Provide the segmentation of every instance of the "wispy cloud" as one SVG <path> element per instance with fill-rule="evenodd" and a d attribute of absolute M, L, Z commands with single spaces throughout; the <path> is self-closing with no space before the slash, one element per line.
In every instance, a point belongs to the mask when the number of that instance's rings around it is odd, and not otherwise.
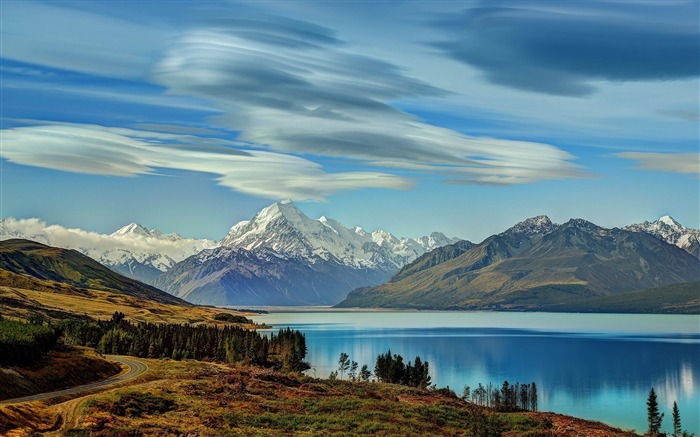
<path fill-rule="evenodd" d="M 636 161 L 638 169 L 662 171 L 694 175 L 700 179 L 700 153 L 657 153 L 635 152 L 622 152 L 615 155 L 625 159 Z"/>
<path fill-rule="evenodd" d="M 694 0 L 683 0 L 671 2 L 556 2 L 548 1 L 490 0 L 481 2 L 459 14 L 453 14 L 437 22 L 434 27 L 444 33 L 445 38 L 433 45 L 452 58 L 480 69 L 491 82 L 515 88 L 556 95 L 583 96 L 593 93 L 596 89 L 595 81 L 649 81 L 689 79 L 700 76 L 700 18 L 698 2 Z"/>
<path fill-rule="evenodd" d="M 506 184 L 531 182 L 542 179 L 579 177 L 585 173 L 573 162 L 574 156 L 550 144 L 474 137 L 425 123 L 391 105 L 403 99 L 441 96 L 446 92 L 412 77 L 398 66 L 377 59 L 352 53 L 333 36 L 332 32 L 311 24 L 295 21 L 292 30 L 285 30 L 286 22 L 267 17 L 254 27 L 256 18 L 247 19 L 241 28 L 239 20 L 218 20 L 215 25 L 187 32 L 166 53 L 165 57 L 153 69 L 152 78 L 173 93 L 212 100 L 225 114 L 211 119 L 241 132 L 241 139 L 286 153 L 341 157 L 368 162 L 380 161 L 388 167 L 405 167 L 417 163 L 432 172 L 441 173 L 445 165 L 459 167 L 457 174 L 464 183 L 499 180 Z M 271 19 L 276 22 L 269 38 L 264 35 Z M 309 26 L 309 32 L 303 31 L 303 26 Z"/>
<path fill-rule="evenodd" d="M 404 178 L 380 172 L 350 172 L 328 173 L 317 163 L 295 156 L 259 150 L 243 150 L 216 144 L 207 144 L 207 139 L 184 135 L 119 128 L 64 123 L 59 125 L 47 125 L 13 128 L 0 131 L 3 144 L 1 157 L 15 163 L 78 173 L 131 177 L 144 174 L 156 174 L 158 169 L 175 169 L 211 173 L 219 184 L 241 192 L 272 199 L 289 197 L 300 200 L 322 200 L 328 195 L 338 191 L 371 187 L 400 189 L 410 187 L 410 182 Z"/>

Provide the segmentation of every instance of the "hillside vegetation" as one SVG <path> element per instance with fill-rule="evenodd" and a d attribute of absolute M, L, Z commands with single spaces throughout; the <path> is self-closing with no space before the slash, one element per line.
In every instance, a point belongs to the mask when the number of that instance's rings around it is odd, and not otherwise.
<path fill-rule="evenodd" d="M 0 315 L 13 318 L 26 319 L 36 316 L 40 316 L 46 319 L 81 318 L 110 319 L 115 311 L 124 313 L 129 320 L 160 323 L 185 323 L 219 325 L 223 326 L 232 322 L 252 327 L 252 323 L 241 314 L 231 310 L 209 307 L 163 303 L 125 294 L 77 287 L 73 285 L 54 281 L 37 279 L 27 275 L 14 273 L 0 269 Z M 226 315 L 230 315 L 235 319 L 229 319 Z"/>
<path fill-rule="evenodd" d="M 623 293 L 618 295 L 607 296 L 590 299 L 583 302 L 553 305 L 545 309 L 552 311 L 575 312 L 620 313 L 662 313 L 685 314 L 700 314 L 700 281 L 689 282 Z"/>
<path fill-rule="evenodd" d="M 175 297 L 156 288 L 118 274 L 92 259 L 74 250 L 69 250 L 47 246 L 33 241 L 18 239 L 0 241 L 0 269 L 19 274 L 24 274 L 42 280 L 49 280 L 69 284 L 77 287 L 123 294 L 166 304 L 188 306 L 192 305 L 183 300 Z"/>

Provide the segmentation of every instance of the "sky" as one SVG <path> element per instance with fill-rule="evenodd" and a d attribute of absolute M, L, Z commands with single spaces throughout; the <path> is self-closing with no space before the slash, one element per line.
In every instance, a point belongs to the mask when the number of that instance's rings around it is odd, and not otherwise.
<path fill-rule="evenodd" d="M 38 218 L 51 224 L 109 233 L 131 222 L 191 237 L 221 239 L 232 225 L 275 201 L 290 198 L 310 217 L 326 216 L 371 230 L 381 228 L 401 236 L 420 236 L 435 230 L 477 242 L 526 218 L 544 213 L 559 224 L 577 216 L 611 228 L 670 215 L 687 227 L 700 228 L 700 5 L 696 0 L 622 1 L 282 1 L 248 2 L 226 1 L 54 1 L 2 0 L 0 8 L 0 217 Z"/>

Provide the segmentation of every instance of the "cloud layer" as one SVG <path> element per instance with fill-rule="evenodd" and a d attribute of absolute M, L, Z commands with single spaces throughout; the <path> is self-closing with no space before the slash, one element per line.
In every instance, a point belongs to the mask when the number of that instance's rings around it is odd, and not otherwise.
<path fill-rule="evenodd" d="M 622 152 L 615 155 L 619 157 L 635 161 L 637 164 L 637 168 L 644 170 L 655 170 L 660 171 L 694 175 L 700 179 L 700 153 L 658 153 L 636 152 Z"/>
<path fill-rule="evenodd" d="M 412 77 L 395 65 L 373 58 L 352 53 L 336 39 L 330 30 L 299 21 L 290 22 L 267 16 L 243 20 L 222 18 L 186 33 L 174 43 L 151 73 L 154 81 L 169 88 L 171 93 L 197 97 L 213 101 L 225 114 L 213 120 L 241 132 L 241 139 L 286 153 L 349 158 L 371 165 L 383 165 L 390 168 L 412 168 L 443 175 L 463 183 L 526 183 L 542 179 L 579 177 L 584 174 L 572 161 L 574 156 L 549 144 L 473 137 L 425 123 L 396 108 L 394 102 L 409 99 L 441 96 L 446 92 Z"/>
<path fill-rule="evenodd" d="M 551 94 L 571 96 L 586 96 L 596 91 L 595 81 L 652 81 L 696 78 L 700 73 L 700 9 L 696 0 L 636 2 L 625 1 L 569 2 L 538 1 L 525 3 L 518 0 L 490 0 L 439 21 L 435 26 L 446 35 L 444 39 L 434 45 L 456 60 L 480 69 L 491 82 L 515 88 Z"/>
<path fill-rule="evenodd" d="M 128 254 L 132 254 L 137 261 L 142 262 L 155 254 L 169 258 L 171 262 L 178 262 L 204 249 L 214 247 L 216 243 L 207 239 L 170 238 L 166 235 L 159 238 L 134 234 L 119 236 L 108 235 L 71 228 L 66 228 L 60 225 L 50 225 L 43 221 L 35 218 L 23 219 L 17 219 L 9 217 L 0 221 L 0 241 L 12 238 L 23 238 L 28 239 L 52 246 L 78 250 L 98 261 L 117 264 L 121 261 L 128 260 Z"/>
<path fill-rule="evenodd" d="M 411 185 L 405 178 L 378 172 L 349 172 L 327 173 L 316 163 L 299 157 L 266 151 L 237 149 L 220 144 L 227 142 L 186 135 L 161 133 L 122 128 L 112 128 L 93 125 L 62 124 L 30 126 L 2 130 L 2 157 L 14 163 L 79 173 L 128 177 L 145 174 L 157 174 L 157 169 L 175 169 L 211 173 L 219 184 L 241 192 L 265 198 L 280 198 L 291 197 L 303 200 L 320 200 L 337 191 L 366 187 L 406 188 Z"/>

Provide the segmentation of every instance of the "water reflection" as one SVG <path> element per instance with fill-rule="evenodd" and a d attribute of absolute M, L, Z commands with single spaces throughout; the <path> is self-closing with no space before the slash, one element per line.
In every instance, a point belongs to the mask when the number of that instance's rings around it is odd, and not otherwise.
<path fill-rule="evenodd" d="M 377 355 L 389 349 L 410 359 L 417 355 L 430 362 L 432 380 L 439 386 L 449 386 L 460 393 L 465 385 L 476 386 L 479 382 L 499 384 L 506 379 L 512 382 L 536 382 L 540 390 L 540 408 L 610 423 L 623 428 L 646 429 L 646 397 L 651 386 L 655 387 L 661 405 L 667 412 L 664 427 L 670 429 L 670 409 L 674 400 L 678 402 L 685 428 L 692 432 L 700 432 L 700 341 L 697 334 L 687 331 L 675 336 L 666 329 L 658 333 L 649 330 L 636 333 L 623 329 L 610 334 L 603 333 L 599 325 L 593 332 L 546 332 L 542 330 L 483 327 L 434 327 L 434 320 L 422 324 L 420 314 L 405 313 L 402 317 L 411 318 L 410 324 L 422 328 L 378 328 L 374 319 L 369 323 L 330 323 L 320 320 L 316 323 L 284 323 L 284 315 L 273 315 L 278 326 L 290 326 L 306 333 L 309 350 L 308 358 L 318 376 L 326 376 L 337 367 L 338 354 L 345 351 L 355 360 L 372 368 Z M 299 320 L 295 315 L 291 321 Z"/>

